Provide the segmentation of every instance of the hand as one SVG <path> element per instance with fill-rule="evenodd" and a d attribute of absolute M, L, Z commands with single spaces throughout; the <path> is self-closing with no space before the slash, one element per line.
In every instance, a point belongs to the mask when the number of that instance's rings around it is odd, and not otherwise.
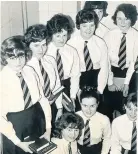
<path fill-rule="evenodd" d="M 119 90 L 117 86 L 113 84 L 109 86 L 108 85 L 108 90 L 113 92 L 114 91 L 118 91 Z"/>
<path fill-rule="evenodd" d="M 129 85 L 128 84 L 124 84 L 123 91 L 123 96 L 126 97 L 127 97 L 129 88 Z"/>
<path fill-rule="evenodd" d="M 44 138 L 48 140 L 49 142 L 50 140 L 50 136 L 49 134 L 48 136 L 46 131 L 44 134 L 39 137 L 40 138 Z"/>
<path fill-rule="evenodd" d="M 61 108 L 59 109 L 58 109 L 55 121 L 60 117 L 61 117 L 61 116 L 63 113 L 63 109 Z"/>
<path fill-rule="evenodd" d="M 22 149 L 22 150 L 26 152 L 33 153 L 29 148 L 29 146 L 30 144 L 35 142 L 36 141 L 32 141 L 28 142 L 20 142 L 17 146 Z"/>
<path fill-rule="evenodd" d="M 52 105 L 53 104 L 55 100 L 50 101 L 49 99 L 49 104 Z"/>

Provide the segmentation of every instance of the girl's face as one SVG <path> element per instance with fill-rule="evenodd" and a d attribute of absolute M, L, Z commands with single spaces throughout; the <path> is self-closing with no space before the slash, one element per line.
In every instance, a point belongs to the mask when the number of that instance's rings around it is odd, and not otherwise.
<path fill-rule="evenodd" d="M 77 128 L 72 128 L 71 125 L 71 123 L 68 127 L 62 130 L 62 137 L 66 140 L 70 142 L 72 142 L 76 140 L 79 134 L 79 129 Z"/>
<path fill-rule="evenodd" d="M 95 29 L 95 25 L 94 21 L 89 22 L 80 24 L 80 33 L 82 37 L 84 40 L 88 40 L 93 36 Z"/>
<path fill-rule="evenodd" d="M 30 45 L 31 46 L 29 46 L 33 53 L 33 56 L 37 57 L 39 60 L 42 56 L 43 58 L 43 56 L 46 52 L 47 51 L 46 40 L 45 39 L 40 42 L 31 42 Z"/>
<path fill-rule="evenodd" d="M 83 98 L 81 104 L 81 108 L 84 115 L 88 118 L 90 118 L 96 113 L 98 105 L 96 99 L 93 97 L 89 97 L 91 98 Z"/>
<path fill-rule="evenodd" d="M 103 9 L 94 9 L 94 11 L 97 15 L 99 19 L 100 22 L 103 17 Z"/>
<path fill-rule="evenodd" d="M 126 113 L 128 117 L 131 121 L 136 121 L 137 117 L 138 107 L 136 107 L 132 102 L 130 103 L 125 106 L 126 112 Z"/>
<path fill-rule="evenodd" d="M 8 64 L 7 65 L 13 70 L 18 73 L 19 72 L 21 71 L 24 66 L 26 62 L 25 55 L 20 56 L 16 57 L 14 56 L 6 59 L 6 60 Z"/>
<path fill-rule="evenodd" d="M 66 30 L 62 29 L 62 31 L 58 33 L 53 34 L 52 40 L 53 44 L 57 47 L 63 47 L 67 41 L 68 37 L 68 32 Z"/>
<path fill-rule="evenodd" d="M 120 11 L 117 13 L 116 20 L 117 25 L 123 33 L 126 33 L 131 26 L 131 20 L 127 18 L 126 18 L 125 14 L 121 11 Z"/>

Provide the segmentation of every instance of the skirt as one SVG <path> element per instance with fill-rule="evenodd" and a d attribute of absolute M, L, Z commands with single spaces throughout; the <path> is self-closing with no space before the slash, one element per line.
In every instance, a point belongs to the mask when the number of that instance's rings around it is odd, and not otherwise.
<path fill-rule="evenodd" d="M 88 147 L 78 144 L 78 148 L 81 154 L 101 154 L 102 146 L 102 142 L 99 143 L 94 145 L 93 145 L 89 147 Z"/>

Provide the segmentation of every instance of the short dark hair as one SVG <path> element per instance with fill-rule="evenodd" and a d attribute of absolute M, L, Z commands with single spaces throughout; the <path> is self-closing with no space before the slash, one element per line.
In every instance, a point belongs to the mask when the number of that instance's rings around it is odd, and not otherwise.
<path fill-rule="evenodd" d="M 63 29 L 67 31 L 68 38 L 68 40 L 73 32 L 73 27 L 70 21 L 71 16 L 70 18 L 69 16 L 62 14 L 57 14 L 55 15 L 48 21 L 47 22 L 46 29 L 47 37 L 47 41 L 48 43 L 52 41 L 53 34 L 59 33 L 62 32 L 62 28 Z"/>
<path fill-rule="evenodd" d="M 45 39 L 46 39 L 46 29 L 45 25 L 41 24 L 34 24 L 36 25 L 29 26 L 26 31 L 24 35 L 25 39 L 25 41 L 27 44 L 29 46 L 31 42 L 40 42 Z"/>
<path fill-rule="evenodd" d="M 124 106 L 125 104 L 126 106 L 131 103 L 135 105 L 137 108 L 137 102 L 138 104 L 137 100 L 137 96 L 136 92 L 132 92 L 134 93 L 130 93 L 126 98 L 124 102 Z"/>
<path fill-rule="evenodd" d="M 72 112 L 68 112 L 66 113 L 65 113 L 59 118 L 58 119 L 55 123 L 55 128 L 53 132 L 53 136 L 57 138 L 60 138 L 61 140 L 62 136 L 62 130 L 65 129 L 71 124 L 71 128 L 74 128 L 79 129 L 79 134 L 77 138 L 77 139 L 81 136 L 82 132 L 82 130 L 84 127 L 84 122 L 81 116 L 78 115 Z"/>
<path fill-rule="evenodd" d="M 79 29 L 80 29 L 80 24 L 89 22 L 94 21 L 95 27 L 96 30 L 99 20 L 97 15 L 94 11 L 88 10 L 82 9 L 84 10 L 79 11 L 77 15 L 76 16 L 76 28 Z"/>
<path fill-rule="evenodd" d="M 99 102 L 100 98 L 98 97 L 100 97 L 98 93 L 97 94 L 97 89 L 93 87 L 88 86 L 84 86 L 82 89 L 80 96 L 80 104 L 82 101 L 82 99 L 87 98 L 91 98 L 91 97 L 95 98 L 97 103 Z"/>
<path fill-rule="evenodd" d="M 6 39 L 2 42 L 1 51 L 1 64 L 5 66 L 6 64 L 7 66 L 7 62 L 6 59 L 12 57 L 17 57 L 22 56 L 24 55 L 26 59 L 27 62 L 32 56 L 32 53 L 30 49 L 27 46 L 24 40 L 24 36 L 18 35 L 15 36 L 13 36 Z"/>
<path fill-rule="evenodd" d="M 84 8 L 82 9 L 88 9 L 92 10 L 97 9 L 103 9 L 103 16 L 106 17 L 108 15 L 106 11 L 108 5 L 107 1 L 86 1 L 84 5 Z"/>
<path fill-rule="evenodd" d="M 119 11 L 123 12 L 126 18 L 131 20 L 131 26 L 132 26 L 136 23 L 137 19 L 137 10 L 135 5 L 129 4 L 123 4 L 125 3 L 121 4 L 117 7 L 115 12 L 113 16 L 112 17 L 113 20 L 115 24 L 117 24 L 116 20 L 117 14 Z"/>

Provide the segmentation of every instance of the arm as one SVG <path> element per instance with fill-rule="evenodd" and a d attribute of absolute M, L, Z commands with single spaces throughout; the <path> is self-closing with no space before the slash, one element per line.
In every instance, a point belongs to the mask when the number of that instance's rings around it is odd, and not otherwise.
<path fill-rule="evenodd" d="M 101 55 L 100 64 L 101 68 L 99 73 L 98 76 L 98 91 L 102 94 L 107 83 L 108 75 L 108 61 L 107 48 L 106 44 L 103 42 L 102 41 L 103 44 L 99 47 L 103 50 L 101 50 Z"/>
<path fill-rule="evenodd" d="M 118 134 L 116 121 L 113 121 L 112 126 L 112 130 L 111 143 L 111 150 L 110 154 L 121 154 L 121 147 L 119 139 L 119 135 Z"/>
<path fill-rule="evenodd" d="M 8 113 L 8 109 L 10 102 L 10 97 L 8 96 L 8 92 L 6 84 L 4 84 L 4 78 L 3 80 L 0 76 L 0 97 L 1 95 L 0 102 L 0 112 L 1 110 L 0 114 L 1 112 L 0 117 L 0 132 L 3 134 L 16 145 L 20 143 L 21 142 L 19 138 L 16 135 L 16 133 L 11 122 L 8 121 L 6 115 Z"/>
<path fill-rule="evenodd" d="M 71 72 L 71 84 L 70 95 L 72 99 L 75 99 L 78 91 L 79 89 L 79 81 L 81 73 L 80 72 L 80 63 L 78 54 L 76 50 L 74 50 L 76 49 L 72 50 L 73 54 L 73 64 Z"/>
<path fill-rule="evenodd" d="M 111 128 L 109 118 L 107 118 L 104 124 L 103 135 L 102 151 L 101 154 L 108 154 L 109 153 L 111 138 Z"/>
<path fill-rule="evenodd" d="M 62 100 L 62 94 L 56 99 L 55 104 L 56 102 L 56 106 L 58 110 L 56 117 L 57 120 L 63 113 L 63 109 Z M 56 62 L 55 63 L 55 71 L 56 77 L 55 86 L 53 91 L 54 91 L 61 87 L 61 84 L 58 73 Z"/>
<path fill-rule="evenodd" d="M 46 131 L 45 135 L 48 140 L 50 140 L 51 130 L 51 108 L 50 104 L 48 100 L 44 95 L 42 87 L 38 76 L 34 71 L 36 79 L 40 95 L 40 97 L 38 101 L 39 101 L 44 112 L 46 123 Z"/>

